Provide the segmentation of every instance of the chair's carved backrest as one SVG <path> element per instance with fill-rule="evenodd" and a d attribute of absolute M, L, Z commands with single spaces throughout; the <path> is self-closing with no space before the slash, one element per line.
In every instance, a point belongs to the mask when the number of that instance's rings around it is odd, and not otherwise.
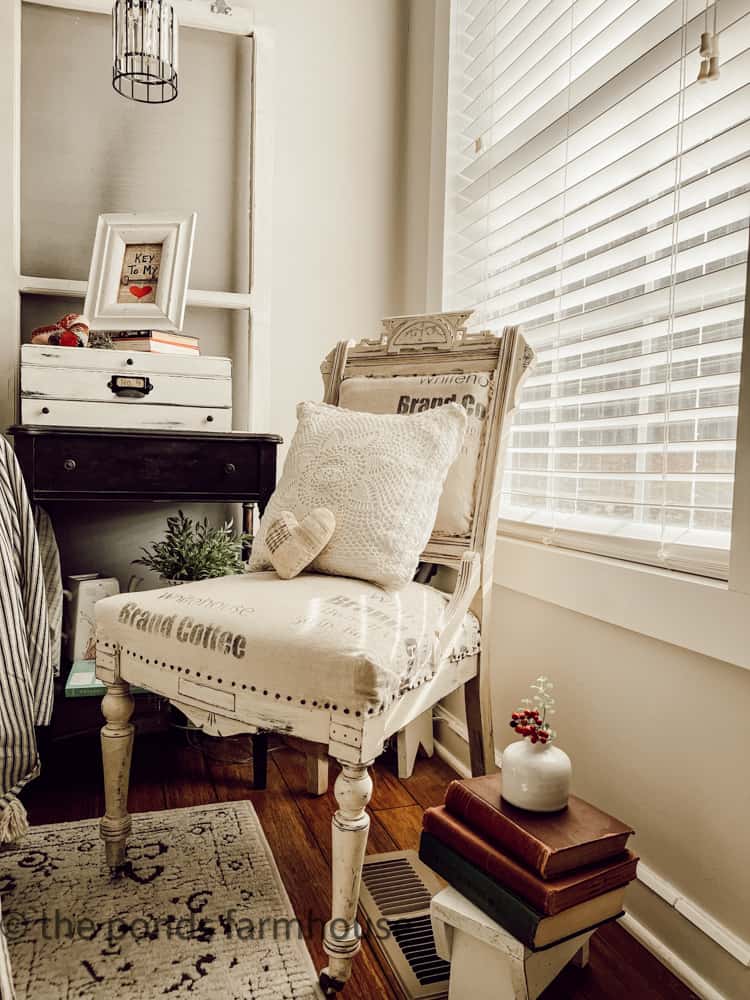
<path fill-rule="evenodd" d="M 474 489 L 474 507 L 470 531 L 463 535 L 450 535 L 434 532 L 423 554 L 423 561 L 458 568 L 465 551 L 476 551 L 482 556 L 483 576 L 491 572 L 494 544 L 499 476 L 499 456 L 504 424 L 515 400 L 521 377 L 534 356 L 515 327 L 506 327 L 500 337 L 489 332 L 467 333 L 465 327 L 472 311 L 457 312 L 389 318 L 384 320 L 381 339 L 340 342 L 322 363 L 326 402 L 338 406 L 341 381 L 354 377 L 390 378 L 398 376 L 438 376 L 451 374 L 486 373 L 492 380 L 491 398 L 483 429 Z"/>

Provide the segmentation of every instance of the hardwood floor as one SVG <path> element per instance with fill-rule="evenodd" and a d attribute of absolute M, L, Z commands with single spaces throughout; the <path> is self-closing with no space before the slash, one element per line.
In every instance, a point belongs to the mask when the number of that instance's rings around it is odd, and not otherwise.
<path fill-rule="evenodd" d="M 184 735 L 177 732 L 136 737 L 129 802 L 131 813 L 247 798 L 254 803 L 298 917 L 324 922 L 328 916 L 329 896 L 330 822 L 334 800 L 331 791 L 317 799 L 306 795 L 304 757 L 284 746 L 270 753 L 268 787 L 264 792 L 251 790 L 252 768 L 247 764 L 222 762 L 187 745 Z M 694 995 L 617 924 L 603 928 L 592 938 L 590 966 L 583 971 L 569 966 L 543 994 L 543 1000 L 697 1000 Z M 104 811 L 98 739 L 93 735 L 56 743 L 45 755 L 43 775 L 28 787 L 23 797 L 33 825 L 95 817 Z M 399 782 L 388 759 L 375 765 L 369 853 L 417 847 L 423 809 L 442 802 L 446 786 L 455 774 L 435 757 L 418 761 L 413 778 Z M 349 1000 L 375 1000 L 401 997 L 394 979 L 371 944 L 365 941 L 344 995 Z M 318 935 L 307 942 L 318 969 L 326 963 Z M 214 754 L 227 757 L 218 743 Z"/>

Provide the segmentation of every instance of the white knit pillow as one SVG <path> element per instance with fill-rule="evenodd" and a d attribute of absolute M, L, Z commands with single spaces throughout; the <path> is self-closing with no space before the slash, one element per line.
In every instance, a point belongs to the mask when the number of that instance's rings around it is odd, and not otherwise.
<path fill-rule="evenodd" d="M 428 376 L 351 377 L 342 381 L 339 392 L 339 406 L 358 411 L 412 415 L 452 402 L 461 403 L 468 415 L 467 429 L 461 451 L 448 473 L 438 507 L 434 532 L 452 536 L 466 536 L 472 527 L 478 466 L 492 390 L 492 374 L 487 372 L 470 372 Z"/>
<path fill-rule="evenodd" d="M 315 508 L 325 507 L 334 513 L 336 524 L 332 539 L 310 567 L 320 572 L 369 580 L 391 590 L 403 587 L 412 580 L 422 551 L 431 534 L 445 477 L 461 448 L 467 420 L 465 409 L 454 403 L 404 419 L 399 416 L 362 413 L 308 401 L 297 406 L 298 425 L 286 458 L 282 476 L 263 516 L 250 561 L 250 570 L 267 569 L 271 566 L 265 533 L 283 510 L 291 511 L 300 520 Z"/>

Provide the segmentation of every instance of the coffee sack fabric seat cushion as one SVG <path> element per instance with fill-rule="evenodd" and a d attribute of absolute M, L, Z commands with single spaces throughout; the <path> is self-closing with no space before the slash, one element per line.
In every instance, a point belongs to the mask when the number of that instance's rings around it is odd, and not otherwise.
<path fill-rule="evenodd" d="M 380 713 L 404 691 L 418 686 L 436 674 L 435 647 L 447 601 L 446 595 L 430 586 L 412 582 L 399 591 L 386 591 L 370 583 L 355 579 L 306 573 L 287 581 L 270 572 L 260 572 L 203 581 L 148 592 L 123 594 L 100 601 L 96 606 L 97 626 L 102 644 L 119 649 L 121 674 L 125 680 L 137 680 L 147 673 L 149 690 L 167 695 L 174 692 L 176 673 L 179 691 L 225 713 L 234 711 L 235 697 L 245 690 L 280 704 L 291 703 L 363 716 Z M 479 624 L 469 613 L 449 655 L 454 658 L 476 654 L 479 644 Z"/>

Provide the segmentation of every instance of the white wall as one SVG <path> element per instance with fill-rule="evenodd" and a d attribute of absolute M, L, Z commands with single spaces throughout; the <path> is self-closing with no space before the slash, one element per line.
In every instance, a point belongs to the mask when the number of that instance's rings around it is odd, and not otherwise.
<path fill-rule="evenodd" d="M 339 339 L 376 335 L 381 317 L 399 311 L 401 258 L 399 230 L 406 26 L 409 5 L 398 0 L 315 0 L 261 0 L 253 4 L 256 22 L 275 30 L 275 160 L 273 182 L 273 283 L 271 303 L 271 427 L 289 440 L 296 424 L 295 407 L 300 400 L 321 398 L 322 386 L 318 366 Z"/>
<path fill-rule="evenodd" d="M 0 433 L 15 419 L 16 376 L 18 313 L 16 248 L 14 242 L 14 197 L 15 183 L 13 143 L 10 138 L 15 134 L 16 81 L 14 62 L 12 56 L 14 40 L 19 29 L 19 21 L 13 4 L 0 4 L 0 134 L 3 138 L 0 144 Z"/>

